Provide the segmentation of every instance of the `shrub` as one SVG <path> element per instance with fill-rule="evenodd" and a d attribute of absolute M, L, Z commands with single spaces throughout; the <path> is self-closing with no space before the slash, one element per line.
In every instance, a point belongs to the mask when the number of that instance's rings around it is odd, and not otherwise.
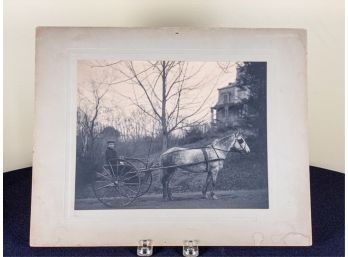
<path fill-rule="evenodd" d="M 193 143 L 204 138 L 204 134 L 200 129 L 196 127 L 193 127 L 185 133 L 184 139 L 185 143 Z"/>

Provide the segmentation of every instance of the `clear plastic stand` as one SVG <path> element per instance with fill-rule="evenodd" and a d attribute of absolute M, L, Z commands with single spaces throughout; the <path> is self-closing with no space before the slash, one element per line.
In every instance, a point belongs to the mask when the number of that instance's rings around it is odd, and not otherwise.
<path fill-rule="evenodd" d="M 199 256 L 199 253 L 198 242 L 194 240 L 186 240 L 184 241 L 183 250 L 183 256 L 186 257 L 195 257 Z"/>
<path fill-rule="evenodd" d="M 148 239 L 144 240 L 140 240 L 139 243 L 137 250 L 137 255 L 140 256 L 151 256 L 153 254 L 153 250 L 152 241 Z"/>
<path fill-rule="evenodd" d="M 194 240 L 185 240 L 183 243 L 183 256 L 186 257 L 198 257 L 199 255 L 199 253 L 198 242 Z M 140 256 L 152 256 L 153 252 L 153 249 L 152 240 L 148 239 L 144 240 L 140 240 L 137 249 L 137 255 Z"/>

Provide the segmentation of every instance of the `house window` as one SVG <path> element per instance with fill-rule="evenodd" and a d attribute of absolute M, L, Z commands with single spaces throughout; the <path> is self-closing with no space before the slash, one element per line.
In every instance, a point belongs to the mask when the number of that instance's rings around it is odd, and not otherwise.
<path fill-rule="evenodd" d="M 224 109 L 220 109 L 219 111 L 220 113 L 222 118 L 225 118 L 225 110 Z"/>
<path fill-rule="evenodd" d="M 233 91 L 234 98 L 237 98 L 239 93 L 238 91 L 239 91 L 237 87 L 235 87 L 234 86 Z"/>
<path fill-rule="evenodd" d="M 228 101 L 228 96 L 229 95 L 225 94 L 223 96 L 223 103 L 227 103 Z"/>
<path fill-rule="evenodd" d="M 239 116 L 243 118 L 245 118 L 248 114 L 248 106 L 247 104 L 243 104 L 241 108 L 239 110 Z"/>

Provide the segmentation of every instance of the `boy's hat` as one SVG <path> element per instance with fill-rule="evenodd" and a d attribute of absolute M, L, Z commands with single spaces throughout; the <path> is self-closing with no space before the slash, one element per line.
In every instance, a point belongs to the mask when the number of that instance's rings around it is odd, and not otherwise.
<path fill-rule="evenodd" d="M 107 141 L 107 144 L 115 143 L 115 141 Z"/>

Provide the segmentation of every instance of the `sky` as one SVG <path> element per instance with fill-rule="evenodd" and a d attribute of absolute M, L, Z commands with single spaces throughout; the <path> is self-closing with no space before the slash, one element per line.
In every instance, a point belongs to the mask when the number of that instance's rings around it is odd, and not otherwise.
<path fill-rule="evenodd" d="M 146 112 L 147 119 L 153 119 L 149 116 L 154 115 L 153 109 L 147 97 L 151 99 L 152 105 L 159 113 L 161 109 L 162 84 L 161 79 L 158 75 L 160 71 L 155 68 L 160 66 L 152 66 L 156 61 L 132 61 L 132 67 L 137 74 L 139 80 L 147 91 L 148 97 L 140 86 L 129 67 L 129 61 L 111 60 L 79 60 L 77 70 L 78 96 L 79 96 L 78 105 L 83 108 L 89 108 L 92 112 L 93 100 L 92 89 L 98 87 L 99 93 L 107 92 L 102 100 L 103 110 L 98 118 L 99 122 L 107 126 L 110 121 L 110 117 L 121 118 L 132 117 L 136 111 L 142 113 Z M 185 62 L 177 65 L 172 68 L 168 75 L 167 81 L 167 89 L 175 80 L 181 82 L 183 77 L 179 77 L 179 71 L 186 71 L 185 83 L 175 83 L 168 95 L 167 109 L 169 115 L 177 104 L 179 87 L 184 88 L 181 94 L 180 102 L 179 118 L 184 117 L 191 116 L 185 121 L 190 122 L 200 121 L 207 122 L 211 121 L 211 113 L 210 108 L 216 104 L 218 97 L 218 88 L 224 87 L 236 80 L 236 64 L 233 62 Z M 173 113 L 172 117 L 176 117 Z"/>

